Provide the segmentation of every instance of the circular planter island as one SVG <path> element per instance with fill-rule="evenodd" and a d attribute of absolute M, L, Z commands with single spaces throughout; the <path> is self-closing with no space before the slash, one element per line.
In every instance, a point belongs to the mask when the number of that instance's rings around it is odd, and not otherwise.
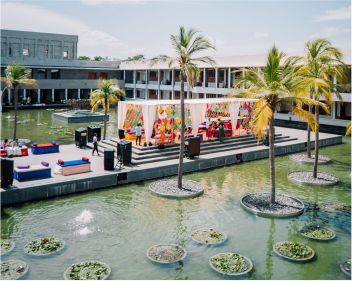
<path fill-rule="evenodd" d="M 317 178 L 313 178 L 313 172 L 311 171 L 294 171 L 288 173 L 288 179 L 293 182 L 304 185 L 323 186 L 331 186 L 337 184 L 339 181 L 339 179 L 331 174 L 318 172 L 317 174 Z"/>
<path fill-rule="evenodd" d="M 344 262 L 340 264 L 340 268 L 343 273 L 350 277 L 351 277 L 351 259 L 350 259 L 348 260 L 347 260 Z"/>
<path fill-rule="evenodd" d="M 306 238 L 319 241 L 329 241 L 333 240 L 336 236 L 335 232 L 332 230 L 325 228 L 321 227 L 318 225 L 313 225 L 309 226 L 306 226 L 304 227 L 299 231 L 301 235 L 305 237 Z"/>
<path fill-rule="evenodd" d="M 190 180 L 182 180 L 182 189 L 178 188 L 177 179 L 169 179 L 165 180 L 160 180 L 152 182 L 149 187 L 150 191 L 160 196 L 171 198 L 191 198 L 199 196 L 204 193 L 204 189 L 202 185 L 198 182 Z"/>
<path fill-rule="evenodd" d="M 314 164 L 315 160 L 314 154 L 311 158 L 307 157 L 307 155 L 303 153 L 299 154 L 294 154 L 289 156 L 290 159 L 297 162 L 308 164 Z M 319 155 L 318 160 L 318 164 L 326 164 L 330 162 L 331 162 L 331 160 L 330 158 L 325 156 Z"/>
<path fill-rule="evenodd" d="M 308 246 L 301 243 L 296 242 L 292 241 L 282 241 L 284 242 L 279 242 L 274 245 L 273 250 L 277 255 L 285 259 L 287 259 L 291 261 L 300 262 L 306 262 L 311 260 L 314 258 L 315 254 L 314 250 Z"/>
<path fill-rule="evenodd" d="M 212 269 L 217 272 L 225 275 L 234 276 L 239 276 L 248 274 L 253 268 L 253 262 L 248 258 L 239 254 L 234 253 L 230 252 L 225 252 L 212 256 L 209 260 L 209 264 Z"/>
<path fill-rule="evenodd" d="M 224 243 L 227 239 L 227 235 L 224 233 L 220 231 L 211 228 L 209 229 L 200 229 L 193 231 L 191 235 L 191 239 L 195 242 L 200 244 L 211 245 L 218 245 Z"/>
<path fill-rule="evenodd" d="M 65 272 L 64 275 L 65 280 L 104 280 L 108 278 L 110 276 L 111 272 L 111 268 L 106 264 L 102 262 L 98 261 L 85 261 L 71 265 Z"/>
<path fill-rule="evenodd" d="M 303 202 L 295 198 L 285 195 L 281 194 L 277 194 L 276 197 L 275 204 L 270 204 L 270 193 L 252 193 L 248 194 L 241 198 L 241 204 L 244 209 L 250 212 L 259 216 L 264 217 L 285 218 L 298 216 L 304 212 L 304 206 Z"/>
<path fill-rule="evenodd" d="M 2 280 L 16 280 L 22 278 L 28 271 L 29 267 L 27 263 L 23 261 L 19 260 L 8 260 L 6 261 L 2 261 L 1 264 L 1 273 L 0 275 Z"/>
<path fill-rule="evenodd" d="M 187 251 L 182 247 L 178 245 L 174 244 L 159 244 L 151 247 L 147 250 L 147 256 L 151 261 L 162 264 L 169 264 L 178 262 L 183 260 L 187 255 Z"/>
<path fill-rule="evenodd" d="M 15 247 L 15 243 L 9 240 L 5 239 L 1 239 L 1 246 L 0 255 L 4 255 L 12 251 Z"/>
<path fill-rule="evenodd" d="M 39 256 L 47 256 L 51 255 L 60 251 L 64 248 L 65 244 L 66 243 L 62 240 L 52 237 L 44 237 L 37 239 L 33 240 L 27 244 L 24 248 L 24 252 L 30 255 Z"/>

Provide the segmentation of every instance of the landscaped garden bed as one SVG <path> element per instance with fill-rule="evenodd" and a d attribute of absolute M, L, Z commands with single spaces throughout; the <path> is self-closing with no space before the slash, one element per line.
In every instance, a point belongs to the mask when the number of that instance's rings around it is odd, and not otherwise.
<path fill-rule="evenodd" d="M 6 254 L 10 252 L 14 249 L 15 245 L 15 243 L 9 240 L 5 239 L 1 239 L 1 247 L 0 254 L 2 255 Z"/>
<path fill-rule="evenodd" d="M 273 204 L 270 203 L 270 193 L 253 193 L 245 196 L 241 198 L 241 204 L 246 210 L 259 216 L 266 217 L 270 217 L 285 218 L 290 217 L 297 216 L 303 213 L 304 209 L 304 204 L 298 199 L 281 194 L 277 194 L 275 198 L 275 203 Z"/>
<path fill-rule="evenodd" d="M 9 260 L 7 261 L 2 261 L 1 264 L 1 273 L 0 275 L 2 280 L 14 280 L 18 279 L 22 277 L 28 272 L 29 266 L 24 261 L 18 260 Z"/>
<path fill-rule="evenodd" d="M 226 253 L 221 253 L 214 256 L 210 258 L 209 263 L 211 267 L 211 268 L 219 273 L 226 275 L 234 275 L 232 276 L 244 275 L 248 273 L 252 270 L 253 266 L 251 260 L 246 257 L 239 254 L 234 253 L 230 252 L 224 252 Z"/>
<path fill-rule="evenodd" d="M 200 229 L 192 232 L 191 236 L 192 240 L 200 244 L 215 245 L 221 244 L 221 243 L 225 242 L 227 238 L 226 234 L 217 230 L 211 229 Z"/>
<path fill-rule="evenodd" d="M 102 262 L 98 261 L 86 261 L 71 265 L 65 272 L 63 277 L 67 280 L 104 280 L 108 278 L 110 276 L 111 272 L 111 268 L 106 264 Z"/>
<path fill-rule="evenodd" d="M 313 172 L 311 171 L 296 171 L 288 173 L 288 179 L 293 182 L 304 185 L 325 186 L 329 186 L 337 184 L 340 180 L 338 178 L 330 174 L 326 173 L 317 173 L 317 178 L 313 178 Z"/>
<path fill-rule="evenodd" d="M 190 198 L 194 197 L 199 196 L 203 194 L 204 190 L 203 186 L 198 182 L 190 180 L 182 180 L 182 189 L 178 188 L 178 184 L 177 179 L 169 179 L 165 180 L 160 180 L 152 182 L 149 187 L 150 191 L 160 196 L 172 198 Z"/>
<path fill-rule="evenodd" d="M 53 254 L 58 252 L 63 249 L 65 245 L 64 241 L 53 237 L 45 237 L 37 239 L 36 239 L 27 244 L 24 248 L 25 253 L 32 255 L 39 256 L 45 256 Z"/>
<path fill-rule="evenodd" d="M 310 239 L 322 241 L 329 241 L 335 238 L 336 235 L 335 232 L 329 229 L 321 227 L 318 225 L 310 225 L 312 226 L 307 226 L 303 227 L 300 231 L 300 234 L 305 237 Z"/>
<path fill-rule="evenodd" d="M 301 243 L 290 241 L 286 241 L 282 242 L 279 242 L 274 245 L 273 249 L 276 254 L 281 257 L 292 261 L 308 261 L 314 258 L 315 253 L 313 249 L 308 246 Z"/>
<path fill-rule="evenodd" d="M 348 260 L 340 264 L 340 268 L 343 273 L 350 277 L 351 277 L 351 259 Z"/>
<path fill-rule="evenodd" d="M 166 264 L 174 263 L 182 260 L 186 257 L 187 253 L 185 249 L 182 247 L 178 245 L 172 244 L 158 244 L 160 245 L 155 245 L 149 248 L 147 252 L 147 257 L 154 262 Z"/>

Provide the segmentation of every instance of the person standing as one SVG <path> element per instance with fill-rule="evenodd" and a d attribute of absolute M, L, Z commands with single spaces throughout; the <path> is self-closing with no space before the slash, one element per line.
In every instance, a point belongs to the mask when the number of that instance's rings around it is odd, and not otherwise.
<path fill-rule="evenodd" d="M 93 149 L 92 154 L 93 156 L 95 151 L 96 151 L 98 156 L 101 156 L 99 155 L 98 146 L 98 140 L 97 135 L 98 134 L 94 133 L 93 140 Z"/>
<path fill-rule="evenodd" d="M 223 142 L 223 139 L 225 136 L 224 126 L 223 122 L 220 122 L 219 127 L 219 141 L 222 142 Z"/>
<path fill-rule="evenodd" d="M 139 146 L 141 146 L 142 130 L 141 124 L 139 122 L 138 124 L 135 130 L 136 130 L 136 147 L 137 145 L 138 140 L 139 142 Z"/>

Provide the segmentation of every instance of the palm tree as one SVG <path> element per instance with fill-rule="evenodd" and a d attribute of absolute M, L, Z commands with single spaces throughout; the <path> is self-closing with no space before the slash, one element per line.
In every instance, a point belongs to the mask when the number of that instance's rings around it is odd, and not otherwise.
<path fill-rule="evenodd" d="M 30 69 L 18 64 L 11 64 L 6 67 L 5 72 L 6 77 L 1 77 L 1 81 L 6 82 L 6 87 L 3 91 L 3 95 L 6 89 L 14 90 L 14 123 L 13 140 L 17 139 L 17 122 L 18 100 L 18 91 L 21 87 L 25 86 L 29 86 L 33 88 L 37 88 L 37 81 L 33 79 L 30 79 L 31 71 Z"/>
<path fill-rule="evenodd" d="M 107 114 L 110 107 L 110 104 L 117 104 L 117 103 L 121 97 L 125 95 L 125 92 L 121 89 L 117 88 L 117 86 L 116 81 L 112 80 L 104 80 L 100 79 L 98 82 L 99 89 L 95 90 L 90 93 L 90 103 L 92 107 L 92 111 L 96 111 L 100 104 L 101 105 L 102 105 L 104 109 L 105 118 L 104 119 L 104 126 L 103 139 L 106 139 L 107 121 Z"/>
<path fill-rule="evenodd" d="M 252 123 L 253 132 L 257 135 L 259 141 L 266 133 L 268 127 L 269 139 L 270 182 L 271 188 L 270 204 L 275 204 L 276 185 L 275 182 L 275 165 L 274 138 L 275 134 L 274 119 L 275 109 L 283 104 L 290 104 L 293 113 L 301 119 L 306 120 L 310 126 L 314 128 L 315 124 L 312 114 L 303 109 L 301 105 L 320 105 L 325 109 L 325 105 L 306 96 L 307 85 L 311 82 L 309 77 L 303 77 L 300 73 L 300 68 L 296 66 L 298 59 L 291 57 L 284 60 L 285 54 L 281 52 L 274 46 L 269 52 L 266 64 L 263 69 L 251 68 L 242 70 L 244 75 L 236 81 L 236 90 L 232 95 L 238 96 L 238 94 L 245 97 L 254 98 L 259 98 L 254 107 Z"/>
<path fill-rule="evenodd" d="M 304 71 L 311 77 L 311 83 L 309 89 L 309 97 L 318 101 L 324 98 L 326 103 L 330 108 L 333 104 L 333 91 L 337 94 L 338 98 L 341 99 L 336 86 L 331 81 L 331 77 L 334 76 L 340 81 L 345 80 L 345 68 L 342 59 L 342 54 L 337 48 L 333 47 L 329 41 L 325 39 L 315 39 L 317 40 L 307 42 L 305 46 L 306 50 L 306 56 L 302 59 L 304 60 L 303 67 Z M 319 106 L 317 103 L 314 108 L 317 127 L 315 131 L 315 145 L 314 166 L 313 175 L 315 179 L 317 175 L 319 152 Z M 310 128 L 308 125 L 307 134 L 307 156 L 311 158 L 310 143 Z M 309 105 L 309 112 L 312 112 L 312 107 Z M 325 80 L 325 84 L 321 82 Z"/>
<path fill-rule="evenodd" d="M 161 55 L 152 59 L 150 63 L 154 64 L 158 62 L 164 62 L 168 63 L 169 68 L 176 67 L 180 68 L 180 96 L 181 118 L 181 135 L 180 148 L 178 172 L 178 188 L 182 189 L 183 158 L 184 156 L 184 136 L 185 120 L 184 97 L 185 90 L 184 89 L 185 81 L 187 81 L 189 86 L 193 86 L 195 81 L 195 77 L 199 77 L 200 73 L 197 63 L 202 62 L 215 66 L 215 61 L 210 56 L 198 55 L 198 53 L 216 48 L 203 36 L 199 35 L 199 32 L 193 29 L 187 30 L 181 26 L 177 35 L 170 35 L 171 43 L 175 52 L 175 57 L 170 57 L 165 55 Z"/>

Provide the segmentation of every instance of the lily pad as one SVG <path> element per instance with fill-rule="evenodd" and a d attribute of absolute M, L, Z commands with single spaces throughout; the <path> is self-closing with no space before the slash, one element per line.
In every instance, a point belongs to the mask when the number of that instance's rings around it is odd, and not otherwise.
<path fill-rule="evenodd" d="M 110 276 L 111 272 L 111 268 L 106 264 L 102 262 L 98 261 L 84 261 L 79 263 L 71 265 L 65 272 L 64 275 L 65 280 L 104 280 L 108 278 Z"/>
<path fill-rule="evenodd" d="M 0 275 L 2 280 L 14 280 L 18 279 L 22 277 L 28 272 L 29 266 L 24 261 L 18 260 L 9 260 L 7 261 L 2 261 L 1 264 L 1 273 Z"/>
<path fill-rule="evenodd" d="M 290 241 L 282 241 L 284 242 L 279 242 L 274 245 L 273 249 L 275 253 L 279 256 L 289 260 L 296 261 L 307 261 L 313 259 L 315 253 L 313 249 L 306 245 L 298 242 Z"/>
<path fill-rule="evenodd" d="M 199 229 L 192 232 L 191 236 L 192 240 L 196 242 L 201 244 L 214 245 L 220 244 L 226 241 L 227 237 L 226 234 L 220 231 L 211 228 L 209 229 Z"/>
<path fill-rule="evenodd" d="M 62 240 L 52 237 L 45 237 L 37 239 L 36 239 L 27 244 L 24 248 L 24 252 L 31 255 L 40 256 L 45 256 L 50 255 L 54 253 L 56 253 L 64 248 L 65 244 L 66 243 Z"/>
<path fill-rule="evenodd" d="M 340 268 L 343 273 L 350 277 L 351 277 L 351 259 L 346 260 L 345 262 L 340 264 Z"/>
<path fill-rule="evenodd" d="M 151 247 L 147 250 L 147 257 L 154 262 L 166 264 L 174 263 L 183 260 L 186 256 L 187 255 L 187 251 L 182 247 L 178 245 L 174 244 L 159 244 Z"/>
<path fill-rule="evenodd" d="M 334 239 L 336 235 L 334 231 L 326 228 L 321 227 L 318 225 L 311 225 L 313 226 L 308 226 L 304 227 L 300 230 L 300 234 L 305 237 L 309 239 L 317 240 L 322 241 L 328 241 Z"/>
<path fill-rule="evenodd" d="M 0 254 L 2 255 L 6 254 L 10 252 L 14 249 L 15 245 L 15 243 L 9 240 L 5 239 L 1 239 L 1 247 Z"/>
<path fill-rule="evenodd" d="M 226 275 L 230 275 L 235 276 L 244 275 L 248 273 L 253 269 L 253 265 L 250 259 L 246 257 L 236 253 L 228 252 L 223 252 L 225 253 L 220 253 L 210 258 L 209 263 L 212 269 L 219 273 Z"/>

